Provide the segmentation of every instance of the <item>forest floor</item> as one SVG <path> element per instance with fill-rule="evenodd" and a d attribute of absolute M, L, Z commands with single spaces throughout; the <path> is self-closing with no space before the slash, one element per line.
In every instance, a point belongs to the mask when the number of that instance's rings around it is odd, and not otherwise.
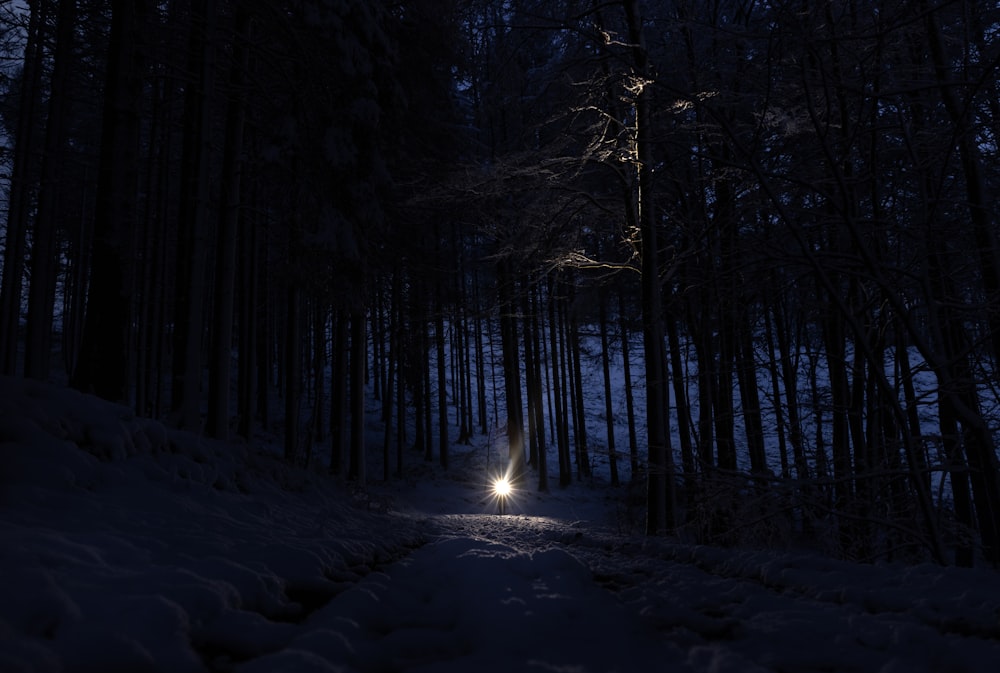
<path fill-rule="evenodd" d="M 288 468 L 263 448 L 207 441 L 131 415 L 127 410 L 66 389 L 0 378 L 0 668 L 5 672 L 73 671 L 193 673 L 222 672 L 556 671 L 566 673 L 609 671 L 938 672 L 995 673 L 1000 656 L 1000 574 L 993 570 L 841 562 L 807 550 L 726 549 L 642 536 L 630 528 L 621 504 L 625 493 L 596 479 L 542 493 L 526 488 L 513 495 L 503 516 L 489 492 L 490 475 L 502 461 L 486 440 L 453 447 L 448 471 L 410 454 L 406 477 L 353 492 L 319 472 Z"/>

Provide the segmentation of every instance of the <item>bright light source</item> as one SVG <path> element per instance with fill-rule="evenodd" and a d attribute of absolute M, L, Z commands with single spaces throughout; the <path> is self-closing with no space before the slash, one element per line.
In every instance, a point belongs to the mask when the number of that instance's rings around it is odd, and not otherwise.
<path fill-rule="evenodd" d="M 511 494 L 512 488 L 509 481 L 506 477 L 502 477 L 495 480 L 493 485 L 495 494 L 501 498 L 505 498 Z"/>
<path fill-rule="evenodd" d="M 493 492 L 497 505 L 498 513 L 502 515 L 506 513 L 507 504 L 513 497 L 513 486 L 508 477 L 505 475 L 496 477 L 492 483 Z"/>

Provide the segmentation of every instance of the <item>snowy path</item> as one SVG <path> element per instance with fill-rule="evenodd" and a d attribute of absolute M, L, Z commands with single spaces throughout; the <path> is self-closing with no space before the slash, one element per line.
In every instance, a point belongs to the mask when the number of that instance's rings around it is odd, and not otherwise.
<path fill-rule="evenodd" d="M 355 670 L 366 672 L 394 670 L 433 671 L 642 671 L 649 662 L 662 661 L 672 648 L 657 643 L 651 628 L 595 582 L 590 571 L 578 558 L 556 546 L 531 551 L 463 533 L 458 526 L 386 570 L 369 576 L 310 617 L 302 640 L 322 644 L 317 653 L 332 661 L 344 661 Z"/>
<path fill-rule="evenodd" d="M 477 671 L 632 671 L 649 670 L 733 672 L 762 671 L 997 671 L 1000 660 L 1000 622 L 996 586 L 969 587 L 961 571 L 942 573 L 939 568 L 865 568 L 808 555 L 797 557 L 657 545 L 592 534 L 588 527 L 528 516 L 434 515 L 426 523 L 438 529 L 437 539 L 384 571 L 369 576 L 311 617 L 305 641 L 352 643 L 352 648 L 320 648 L 318 654 L 351 664 L 351 670 Z M 927 598 L 912 595 L 920 587 L 925 587 Z"/>

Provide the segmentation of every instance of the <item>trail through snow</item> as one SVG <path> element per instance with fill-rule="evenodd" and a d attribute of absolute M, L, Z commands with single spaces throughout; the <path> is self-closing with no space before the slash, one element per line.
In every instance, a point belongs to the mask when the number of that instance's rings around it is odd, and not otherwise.
<path fill-rule="evenodd" d="M 0 672 L 184 673 L 552 671 L 562 673 L 657 671 L 725 672 L 996 673 L 1000 668 L 1000 574 L 993 570 L 845 563 L 812 552 L 720 549 L 640 536 L 623 527 L 618 505 L 623 495 L 596 481 L 540 494 L 528 488 L 514 495 L 507 516 L 498 515 L 487 491 L 490 467 L 500 463 L 489 445 L 456 446 L 447 472 L 410 454 L 410 476 L 352 494 L 322 473 L 289 468 L 265 453 L 197 438 L 133 416 L 129 411 L 65 389 L 0 378 Z"/>

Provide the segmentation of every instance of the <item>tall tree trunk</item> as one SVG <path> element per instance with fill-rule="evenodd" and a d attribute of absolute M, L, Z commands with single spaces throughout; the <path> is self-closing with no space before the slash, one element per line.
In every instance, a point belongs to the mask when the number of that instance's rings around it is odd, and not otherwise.
<path fill-rule="evenodd" d="M 230 76 L 231 93 L 227 108 L 225 140 L 222 169 L 222 191 L 224 200 L 219 219 L 219 234 L 216 248 L 215 289 L 209 383 L 207 429 L 210 436 L 224 440 L 228 439 L 230 413 L 229 408 L 235 293 L 237 241 L 239 237 L 238 226 L 241 215 L 241 178 L 246 99 L 244 89 L 247 69 L 249 65 L 250 13 L 241 5 L 237 10 L 233 60 Z"/>
<path fill-rule="evenodd" d="M 779 371 L 779 358 L 774 336 L 775 329 L 771 315 L 766 312 L 764 316 L 765 332 L 765 338 L 768 350 L 770 380 L 771 384 L 771 392 L 774 402 L 773 406 L 775 417 L 775 426 L 777 437 L 782 479 L 787 479 L 791 476 L 785 425 L 785 413 L 783 408 L 781 390 L 781 377 Z"/>
<path fill-rule="evenodd" d="M 145 271 L 149 275 L 151 291 L 142 297 L 144 304 L 152 304 L 153 321 L 139 323 L 147 331 L 150 350 L 150 371 L 154 379 L 151 404 L 153 417 L 159 418 L 170 406 L 172 368 L 170 343 L 173 337 L 172 330 L 168 328 L 173 318 L 172 308 L 174 284 L 176 280 L 173 276 L 175 246 L 169 244 L 172 239 L 175 221 L 174 208 L 175 194 L 172 188 L 174 182 L 176 109 L 173 101 L 178 87 L 171 75 L 162 72 L 158 74 L 154 110 L 157 134 L 150 136 L 150 147 L 157 150 L 150 160 L 155 177 L 148 195 L 156 195 L 155 199 L 148 199 L 147 236 L 146 244 L 151 253 L 152 264 Z"/>
<path fill-rule="evenodd" d="M 533 333 L 532 320 L 531 299 L 532 291 L 529 287 L 522 293 L 521 302 L 521 310 L 523 314 L 522 325 L 522 336 L 524 344 L 525 380 L 525 387 L 527 395 L 527 406 L 528 436 L 526 444 L 528 450 L 527 461 L 530 466 L 537 468 L 539 455 L 543 451 L 544 441 L 544 429 L 537 424 L 537 417 L 536 410 L 541 404 L 541 386 L 537 376 L 538 369 L 537 365 L 538 357 L 535 350 L 535 338 Z"/>
<path fill-rule="evenodd" d="M 408 366 L 407 382 L 412 391 L 415 429 L 413 451 L 424 454 L 431 449 L 426 441 L 425 418 L 425 407 L 430 403 L 424 394 L 426 373 L 428 368 L 428 356 L 426 344 L 426 324 L 421 306 L 421 288 L 419 279 L 411 278 L 410 285 L 412 289 L 409 304 L 408 326 L 409 346 L 407 358 Z"/>
<path fill-rule="evenodd" d="M 604 386 L 605 414 L 610 478 L 612 486 L 618 486 L 620 482 L 619 478 L 615 434 L 615 422 L 612 398 L 612 389 L 610 365 L 608 327 L 607 304 L 607 298 L 606 293 L 602 291 L 599 301 L 599 322 L 602 356 L 602 367 Z"/>
<path fill-rule="evenodd" d="M 293 282 L 287 288 L 285 314 L 284 372 L 285 420 L 284 431 L 284 456 L 287 463 L 294 465 L 299 463 L 299 439 L 300 427 L 299 418 L 302 377 L 301 345 L 302 341 L 301 292 L 298 286 Z"/>
<path fill-rule="evenodd" d="M 364 488 L 367 483 L 365 420 L 365 378 L 367 367 L 367 341 L 365 312 L 361 309 L 355 309 L 351 314 L 350 377 L 350 418 L 351 422 L 350 443 L 350 466 L 349 475 L 355 482 L 358 487 Z"/>
<path fill-rule="evenodd" d="M 468 434 L 465 443 L 470 445 L 475 426 L 473 406 L 472 381 L 473 356 L 470 341 L 470 322 L 468 314 L 468 307 L 465 299 L 461 308 L 461 321 L 463 337 L 464 381 L 465 417 L 464 424 L 467 428 Z"/>
<path fill-rule="evenodd" d="M 939 403 L 940 413 L 949 415 L 960 423 L 960 446 L 964 449 L 968 473 L 963 470 L 961 455 L 957 447 L 951 447 L 948 457 L 957 514 L 964 515 L 957 500 L 965 486 L 961 482 L 967 479 L 971 482 L 975 519 L 981 539 L 984 558 L 994 565 L 1000 565 L 1000 479 L 995 445 L 988 424 L 982 415 L 979 397 L 968 357 L 971 341 L 954 307 L 962 304 L 959 293 L 953 285 L 940 251 L 947 250 L 945 231 L 938 231 L 928 244 L 929 284 L 934 292 L 931 322 L 943 360 L 934 368 L 939 382 L 938 395 L 946 404 Z M 960 559 L 965 560 L 964 553 L 960 548 Z"/>
<path fill-rule="evenodd" d="M 653 209 L 654 190 L 652 185 L 654 164 L 650 97 L 652 89 L 645 83 L 651 78 L 639 0 L 623 0 L 632 54 L 633 73 L 637 81 L 635 97 L 637 158 L 638 163 L 637 200 L 638 219 L 641 241 L 641 285 L 645 364 L 647 391 L 647 427 L 649 448 L 647 473 L 648 485 L 647 518 L 646 529 L 648 534 L 672 532 L 675 527 L 675 492 L 673 460 L 668 448 L 666 372 L 664 338 L 656 220 Z"/>
<path fill-rule="evenodd" d="M 972 567 L 974 563 L 973 539 L 971 533 L 975 528 L 970 488 L 968 467 L 962 454 L 961 436 L 952 400 L 947 396 L 940 396 L 938 408 L 938 420 L 946 469 L 949 477 L 956 522 L 964 529 L 955 539 L 955 564 L 961 567 Z"/>
<path fill-rule="evenodd" d="M 691 416 L 683 361 L 681 353 L 681 345 L 677 321 L 675 317 L 669 314 L 664 317 L 669 349 L 670 366 L 673 374 L 672 380 L 678 419 L 678 434 L 685 477 L 685 482 L 688 486 L 694 478 L 697 471 L 693 445 L 690 432 Z"/>
<path fill-rule="evenodd" d="M 394 323 L 395 319 L 390 316 L 389 337 L 390 341 L 388 359 L 385 369 L 385 382 L 383 390 L 383 421 L 384 425 L 383 440 L 383 482 L 390 481 L 391 447 L 393 428 L 394 380 L 398 371 L 398 347 L 396 341 L 395 331 L 399 328 Z"/>
<path fill-rule="evenodd" d="M 563 434 L 562 440 L 565 447 L 565 455 L 567 474 L 567 480 L 571 479 L 573 460 L 576 445 L 570 443 L 570 430 L 575 427 L 575 412 L 576 408 L 573 402 L 574 388 L 572 384 L 570 367 L 571 357 L 569 353 L 568 330 L 566 317 L 567 313 L 566 306 L 568 299 L 567 281 L 561 279 L 559 285 L 561 292 L 556 308 L 557 312 L 557 322 L 553 328 L 557 332 L 560 381 L 562 393 L 556 400 L 563 420 L 560 430 Z"/>
<path fill-rule="evenodd" d="M 64 355 L 65 370 L 71 375 L 76 371 L 85 319 L 86 299 L 92 261 L 89 252 L 92 244 L 94 229 L 92 218 L 87 216 L 84 206 L 75 217 L 77 225 L 72 228 L 73 232 L 69 245 L 64 302 L 65 309 L 64 314 L 62 346 Z M 88 188 L 84 186 L 81 196 L 83 203 L 87 201 Z"/>
<path fill-rule="evenodd" d="M 375 289 L 370 313 L 372 352 L 372 356 L 370 366 L 374 368 L 373 385 L 372 390 L 373 398 L 377 401 L 382 401 L 382 393 L 385 383 L 385 339 L 386 331 L 384 322 L 383 293 L 380 280 L 374 284 Z M 383 406 L 383 418 L 386 413 Z"/>
<path fill-rule="evenodd" d="M 453 322 L 454 344 L 453 356 L 456 366 L 456 373 L 453 387 L 456 404 L 456 419 L 458 427 L 458 436 L 457 441 L 462 444 L 469 444 L 471 436 L 471 425 L 466 421 L 470 402 L 466 394 L 467 390 L 465 383 L 467 372 L 467 345 L 465 323 L 463 312 L 464 297 L 459 293 Z"/>
<path fill-rule="evenodd" d="M 143 263 L 137 273 L 135 311 L 137 364 L 135 374 L 135 408 L 138 414 L 154 418 L 160 418 L 164 379 L 165 342 L 167 331 L 167 281 L 166 272 L 168 253 L 166 224 L 168 217 L 171 114 L 168 95 L 169 87 L 165 77 L 158 76 L 151 87 L 152 95 L 148 137 L 145 145 L 150 148 L 145 168 L 143 190 L 147 196 L 142 216 L 143 226 L 137 233 L 137 253 Z M 68 278 L 63 292 L 72 282 Z M 63 320 L 63 329 L 67 329 L 67 321 Z"/>
<path fill-rule="evenodd" d="M 345 470 L 345 459 L 349 453 L 348 440 L 348 382 L 350 375 L 348 367 L 348 342 L 349 320 L 345 311 L 334 308 L 332 312 L 333 330 L 330 411 L 330 427 L 331 457 L 329 469 L 331 474 L 336 477 L 343 475 Z"/>
<path fill-rule="evenodd" d="M 474 271 L 473 278 L 474 324 L 474 335 L 475 343 L 476 365 L 477 411 L 481 434 L 485 435 L 489 433 L 488 418 L 485 361 L 483 338 L 484 321 L 482 319 L 482 305 L 479 292 L 479 273 Z"/>
<path fill-rule="evenodd" d="M 424 449 L 424 462 L 433 462 L 434 443 L 431 365 L 430 319 L 426 312 L 429 306 L 424 298 L 426 287 L 419 282 L 416 286 L 417 295 L 413 303 L 419 313 L 417 317 L 419 328 L 418 334 L 420 355 L 418 361 L 421 371 L 419 384 L 421 388 L 423 425 L 424 434 L 421 441 Z"/>
<path fill-rule="evenodd" d="M 257 371 L 256 404 L 257 417 L 265 430 L 270 430 L 270 397 L 273 375 L 273 337 L 274 307 L 275 303 L 270 283 L 269 270 L 271 262 L 266 245 L 262 245 L 260 254 L 264 256 L 260 261 L 260 273 L 256 274 L 259 285 L 259 300 L 256 318 Z M 259 232 L 266 242 L 267 234 L 266 230 Z"/>
<path fill-rule="evenodd" d="M 147 5 L 141 0 L 116 5 L 113 9 L 102 117 L 101 151 L 95 209 L 95 231 L 92 257 L 93 261 L 87 308 L 79 359 L 71 381 L 74 387 L 114 401 L 126 401 L 128 397 L 128 334 L 130 325 L 128 268 L 131 251 L 127 245 L 136 224 L 139 124 L 144 60 L 138 44 L 138 36 L 143 34 Z"/>
<path fill-rule="evenodd" d="M 384 413 L 383 417 L 384 425 L 383 448 L 383 480 L 388 482 L 390 478 L 391 446 L 393 431 L 393 405 L 395 401 L 394 397 L 397 386 L 400 390 L 403 386 L 400 363 L 401 355 L 401 326 L 399 318 L 402 287 L 401 278 L 402 272 L 397 269 L 392 274 L 388 313 L 388 345 L 389 351 L 383 400 Z"/>
<path fill-rule="evenodd" d="M 175 318 L 173 411 L 177 414 L 179 427 L 190 430 L 198 430 L 201 424 L 199 403 L 203 363 L 202 349 L 205 326 L 205 293 L 210 227 L 209 213 L 210 167 L 212 132 L 212 112 L 211 97 L 214 91 L 215 65 L 214 25 L 216 0 L 193 1 L 188 49 L 188 71 L 193 80 L 185 89 L 185 101 L 183 155 L 181 161 L 181 201 L 178 213 L 180 237 L 177 259 L 177 290 Z"/>
<path fill-rule="evenodd" d="M 559 480 L 560 486 L 564 487 L 572 483 L 568 436 L 568 422 L 564 410 L 564 397 L 562 381 L 561 352 L 559 341 L 559 335 L 561 331 L 558 321 L 557 300 L 555 293 L 556 283 L 550 279 L 548 289 L 548 308 L 549 330 L 551 344 L 550 357 L 552 376 L 552 386 L 554 402 L 554 413 L 553 424 L 555 428 L 559 469 Z"/>
<path fill-rule="evenodd" d="M 912 444 L 920 448 L 913 451 L 910 470 L 916 474 L 915 481 L 918 481 L 923 492 L 930 493 L 931 487 L 931 477 L 928 468 L 929 462 L 924 442 L 916 390 L 914 383 L 914 375 L 910 363 L 910 358 L 904 325 L 897 320 L 897 324 L 893 328 L 895 339 L 894 360 L 898 373 L 898 382 L 897 387 L 902 389 L 905 406 L 906 427 L 904 431 Z"/>
<path fill-rule="evenodd" d="M 716 373 L 716 358 L 714 350 L 712 322 L 708 307 L 712 305 L 711 296 L 706 288 L 699 293 L 699 300 L 690 304 L 700 304 L 700 313 L 693 306 L 689 306 L 689 321 L 695 328 L 691 334 L 697 362 L 698 402 L 698 418 L 697 455 L 703 470 L 710 471 L 716 464 L 713 449 L 715 442 L 715 389 L 718 383 Z"/>
<path fill-rule="evenodd" d="M 406 420 L 407 416 L 406 401 L 407 373 L 411 367 L 410 358 L 409 335 L 404 332 L 405 321 L 404 308 L 406 301 L 404 294 L 402 276 L 403 272 L 399 271 L 399 276 L 396 280 L 399 284 L 399 288 L 394 288 L 394 293 L 399 295 L 394 300 L 395 311 L 394 315 L 398 332 L 396 346 L 398 350 L 397 368 L 396 401 L 397 416 L 396 429 L 396 476 L 400 479 L 403 475 L 403 448 L 407 442 Z"/>
<path fill-rule="evenodd" d="M 439 461 L 442 467 L 447 468 L 449 464 L 449 442 L 447 396 L 446 347 L 446 340 L 443 311 L 443 298 L 439 288 L 435 318 L 435 335 L 437 378 L 438 424 L 438 439 Z"/>
<path fill-rule="evenodd" d="M 575 428 L 574 437 L 576 442 L 578 467 L 581 477 L 589 479 L 592 475 L 588 445 L 588 437 L 586 423 L 585 403 L 583 393 L 581 350 L 579 331 L 579 322 L 574 309 L 567 322 L 568 338 L 570 344 L 571 368 L 574 391 L 573 399 L 575 404 Z"/>
<path fill-rule="evenodd" d="M 28 27 L 19 97 L 7 219 L 2 282 L 0 286 L 0 374 L 15 375 L 17 367 L 26 235 L 32 202 L 31 175 L 35 150 L 33 146 L 33 129 L 37 119 L 40 102 L 44 54 L 45 2 L 34 0 L 29 3 Z M 106 89 L 104 107 L 113 108 L 112 96 L 121 96 L 120 105 L 127 105 L 127 91 L 117 93 Z M 128 78 L 128 70 L 118 73 L 123 64 L 115 64 L 115 73 L 111 72 L 111 58 L 117 55 L 109 53 L 108 77 Z M 114 82 L 118 88 L 126 88 L 127 81 Z M 131 49 L 135 46 L 130 42 L 117 47 Z M 111 108 L 104 114 L 113 114 Z M 112 139 L 108 138 L 109 150 Z"/>
<path fill-rule="evenodd" d="M 431 350 L 429 329 L 430 325 L 429 321 L 423 325 L 421 336 L 423 340 L 422 359 L 423 377 L 422 375 L 423 397 L 425 402 L 423 411 L 424 419 L 424 429 L 425 433 L 424 442 L 425 449 L 424 458 L 427 463 L 433 461 L 434 444 L 433 407 L 432 401 L 433 397 L 430 356 Z"/>
<path fill-rule="evenodd" d="M 313 308 L 312 367 L 313 388 L 312 441 L 321 443 L 325 441 L 325 426 L 324 422 L 326 403 L 325 395 L 326 385 L 327 354 L 326 349 L 328 322 L 327 307 L 318 299 L 313 299 Z"/>
<path fill-rule="evenodd" d="M 627 323 L 623 294 L 619 294 L 619 327 L 622 350 L 622 360 L 628 430 L 630 466 L 630 479 L 635 479 L 639 473 L 639 458 L 634 398 L 631 369 L 630 350 L 630 334 Z"/>
<path fill-rule="evenodd" d="M 737 354 L 738 378 L 740 389 L 741 406 L 752 472 L 760 474 L 767 471 L 763 425 L 759 388 L 757 378 L 753 339 L 753 323 L 744 315 L 740 321 L 738 333 Z"/>
<path fill-rule="evenodd" d="M 725 471 L 734 471 L 738 469 L 735 434 L 735 410 L 733 377 L 736 352 L 736 327 L 731 303 L 736 301 L 736 297 L 729 297 L 729 288 L 723 288 L 721 292 L 717 291 L 715 303 L 719 304 L 718 313 L 718 358 L 714 363 L 716 379 L 713 383 L 713 406 L 718 467 Z"/>
<path fill-rule="evenodd" d="M 257 216 L 252 208 L 245 221 L 243 234 L 240 238 L 240 285 L 238 380 L 238 393 L 239 435 L 246 440 L 251 439 L 254 416 L 255 393 L 258 386 L 263 385 L 259 378 L 263 375 L 256 367 L 257 339 L 258 334 L 257 329 L 258 267 Z"/>
<path fill-rule="evenodd" d="M 844 511 L 852 499 L 852 475 L 850 455 L 850 441 L 848 411 L 850 404 L 850 392 L 848 376 L 843 321 L 832 303 L 828 307 L 829 313 L 824 319 L 823 329 L 832 401 L 832 421 L 831 448 L 833 460 L 833 487 L 837 511 Z"/>
<path fill-rule="evenodd" d="M 534 385 L 533 390 L 530 394 L 534 396 L 534 406 L 535 430 L 538 438 L 537 453 L 538 487 L 539 492 L 548 492 L 548 474 L 547 445 L 544 426 L 543 389 L 543 364 L 542 345 L 544 341 L 540 334 L 540 287 L 536 285 L 532 294 L 532 308 L 526 320 L 530 319 L 531 325 L 531 334 L 534 357 Z"/>
<path fill-rule="evenodd" d="M 49 376 L 52 345 L 53 314 L 57 276 L 57 262 L 55 258 L 56 226 L 61 217 L 60 185 L 64 158 L 63 154 L 69 92 L 69 66 L 74 56 L 74 33 L 76 21 L 76 2 L 61 2 L 58 7 L 55 51 L 45 137 L 39 197 L 32 246 L 30 283 L 25 341 L 25 376 L 45 381 Z"/>

